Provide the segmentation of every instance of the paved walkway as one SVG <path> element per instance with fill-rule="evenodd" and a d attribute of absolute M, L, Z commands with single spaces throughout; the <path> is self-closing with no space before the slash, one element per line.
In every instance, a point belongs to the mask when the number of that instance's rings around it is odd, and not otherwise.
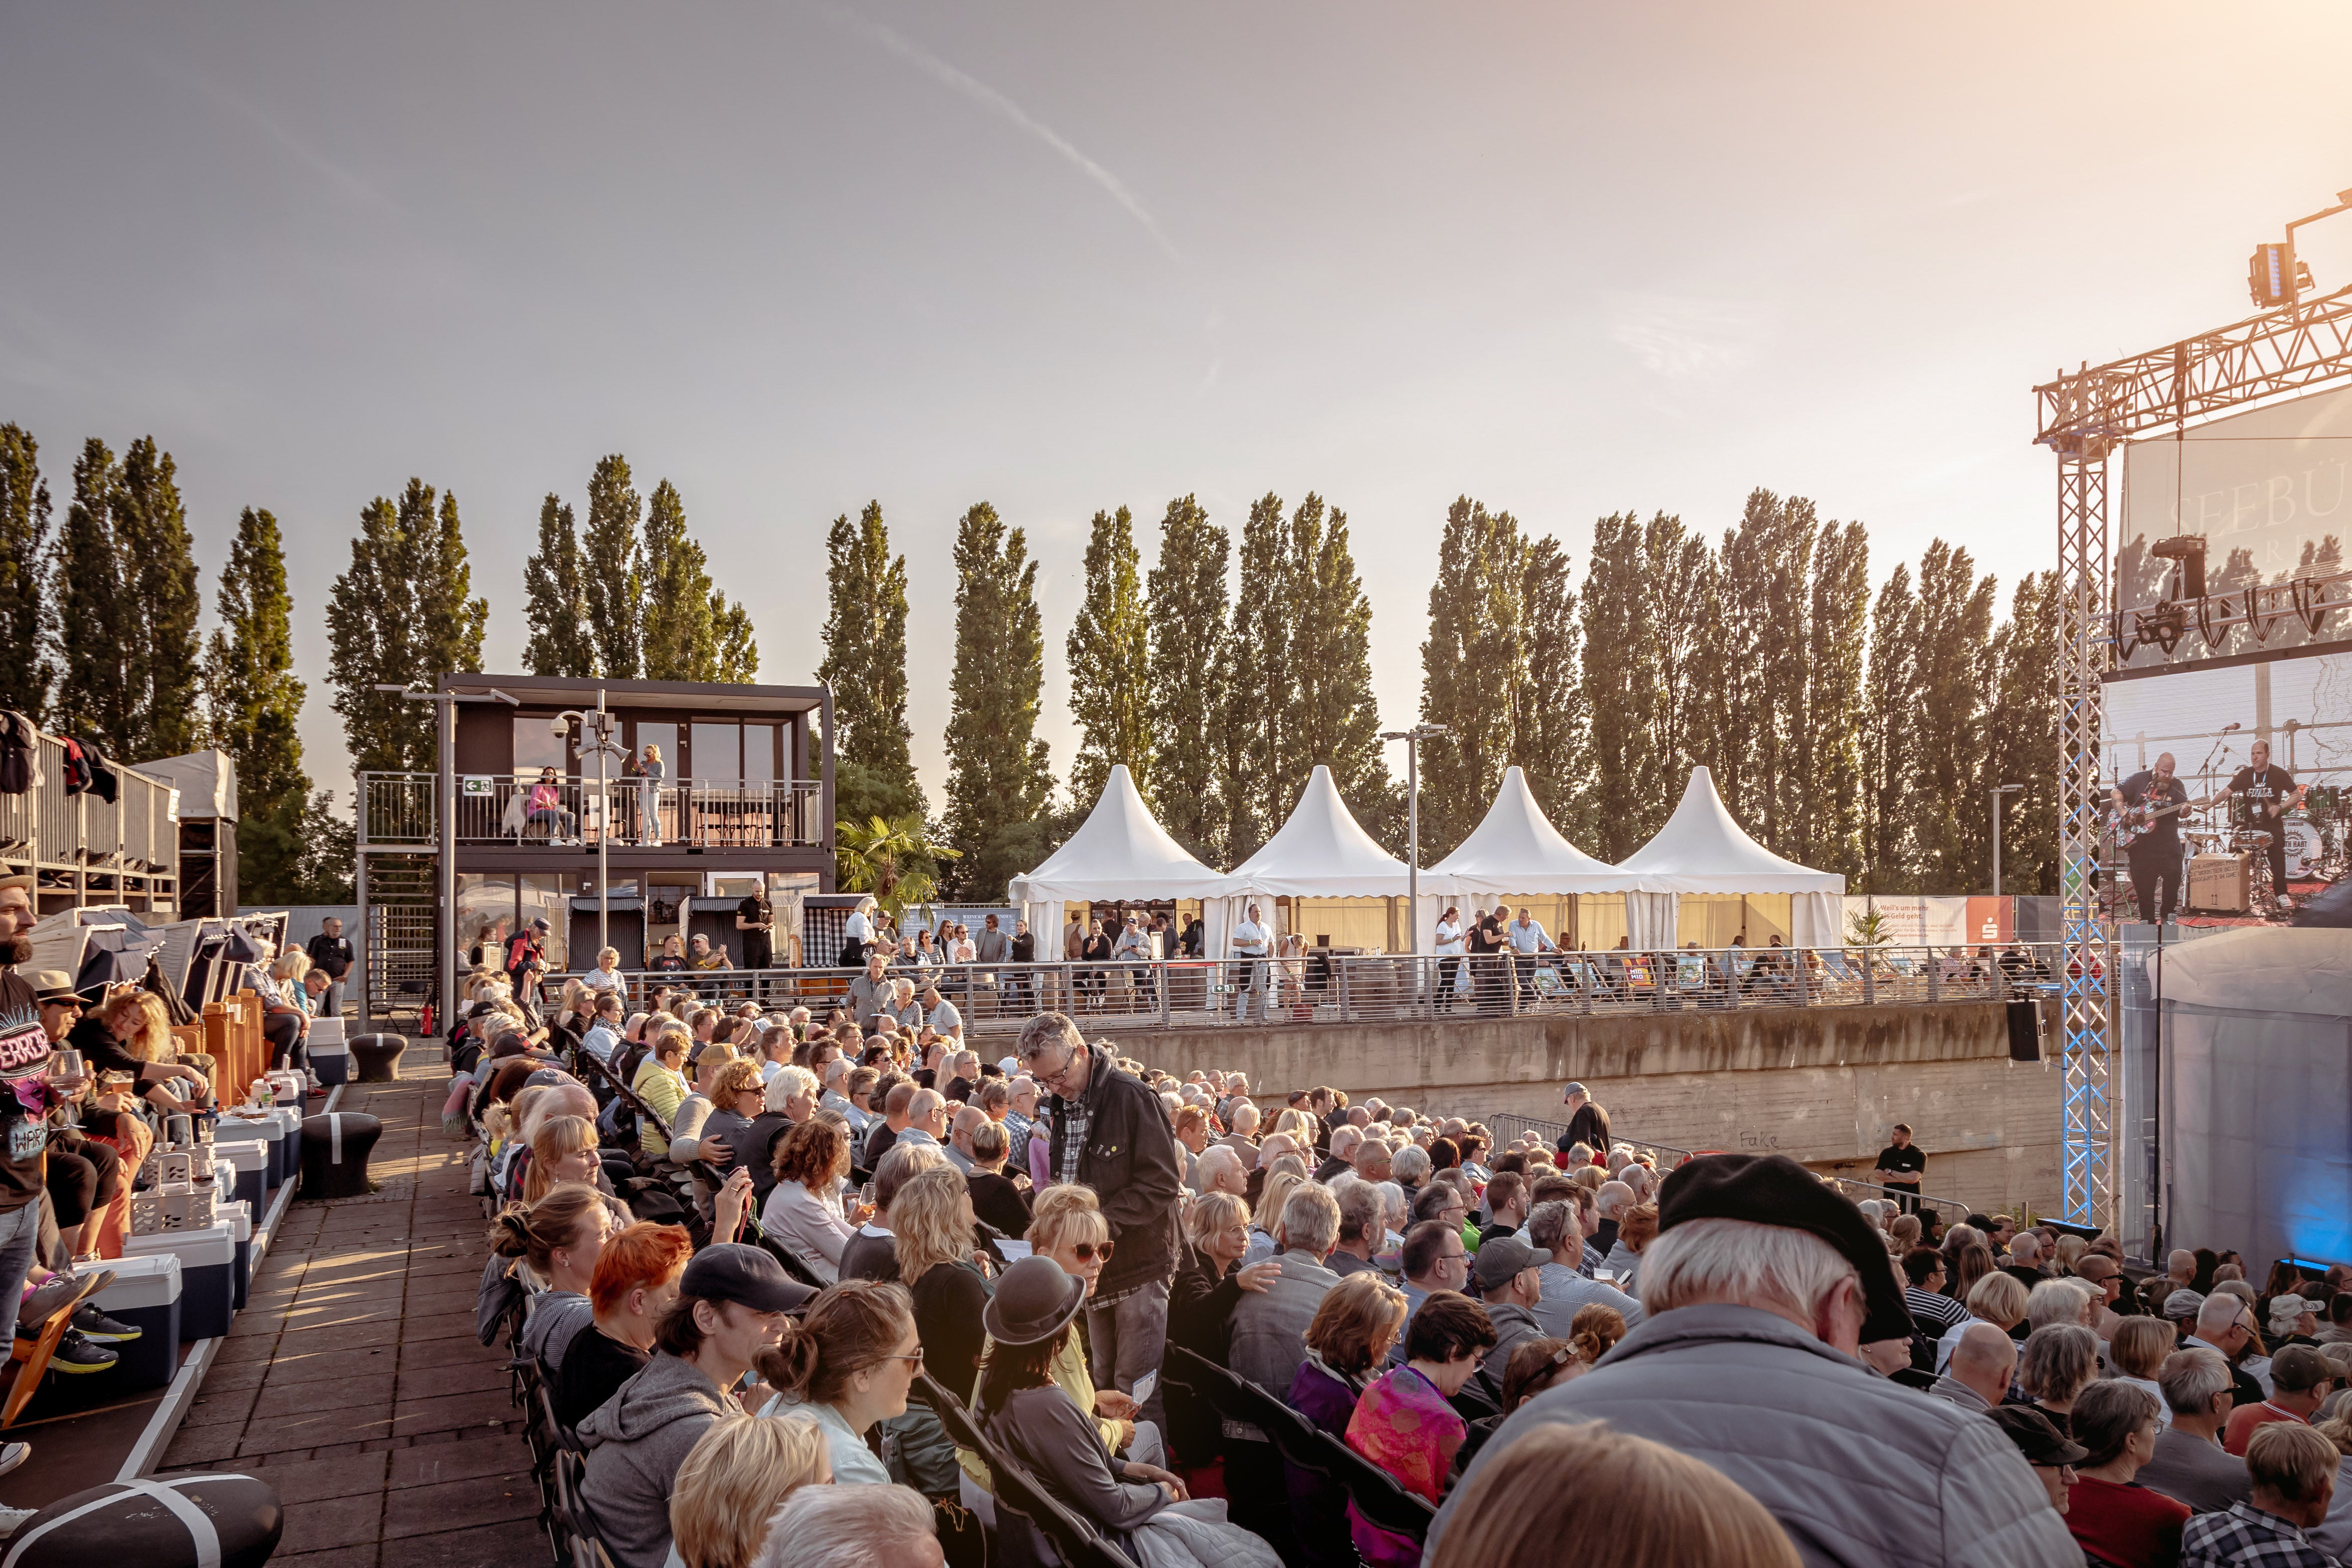
<path fill-rule="evenodd" d="M 285 1534 L 273 1563 L 310 1568 L 509 1568 L 543 1559 L 549 1548 L 535 1521 L 539 1500 L 500 1351 L 482 1347 L 472 1334 L 478 1283 L 487 1255 L 479 1201 L 467 1194 L 462 1147 L 443 1134 L 438 1116 L 447 1080 L 437 1045 L 413 1042 L 398 1084 L 348 1087 L 338 1109 L 378 1115 L 384 1128 L 370 1163 L 381 1191 L 362 1199 L 294 1203 L 249 1296 L 160 1468 L 164 1471 L 240 1469 L 270 1480 L 288 1510 Z"/>

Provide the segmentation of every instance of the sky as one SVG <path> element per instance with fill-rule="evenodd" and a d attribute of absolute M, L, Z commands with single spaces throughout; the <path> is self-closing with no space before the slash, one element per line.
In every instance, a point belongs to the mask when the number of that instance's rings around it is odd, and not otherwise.
<path fill-rule="evenodd" d="M 176 5 L 0 4 L 0 416 L 36 435 L 61 516 L 81 440 L 152 435 L 176 458 L 209 600 L 240 507 L 267 506 L 286 528 L 310 772 L 348 800 L 348 762 L 326 689 L 322 605 L 364 505 L 417 476 L 459 497 L 494 671 L 520 668 L 522 567 L 551 489 L 579 509 L 597 458 L 625 452 L 643 490 L 675 481 L 722 586 L 751 608 L 766 680 L 806 682 L 821 657 L 825 525 L 878 498 L 910 567 L 910 724 L 934 805 L 944 783 L 957 516 L 989 500 L 1038 553 L 1048 647 L 1045 732 L 1062 773 L 1075 751 L 1063 658 L 1092 512 L 1130 505 L 1149 564 L 1167 500 L 1192 491 L 1235 533 L 1253 497 L 1317 492 L 1347 512 L 1374 616 L 1372 660 L 1384 722 L 1412 719 L 1440 523 L 1465 493 L 1568 545 L 1580 574 L 1597 515 L 1664 510 L 1718 534 L 1755 487 L 1812 497 L 1824 517 L 1868 523 L 1876 579 L 1941 535 L 2008 584 L 2054 561 L 2053 462 L 2032 444 L 2035 382 L 2242 318 L 2248 252 L 2352 184 L 2352 8 L 2337 4 L 1741 5 L 1066 4 Z M 2304 252 L 2324 289 L 2352 282 L 2352 214 L 2308 230 Z"/>

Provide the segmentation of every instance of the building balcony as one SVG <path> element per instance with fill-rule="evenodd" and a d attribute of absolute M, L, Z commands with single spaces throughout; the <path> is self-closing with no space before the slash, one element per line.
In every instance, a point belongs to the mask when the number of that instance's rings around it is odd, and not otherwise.
<path fill-rule="evenodd" d="M 576 852 L 582 848 L 656 847 L 702 849 L 823 848 L 824 838 L 822 786 L 818 780 L 683 779 L 656 785 L 638 779 L 614 779 L 601 796 L 595 779 L 566 778 L 544 786 L 536 778 L 464 775 L 457 779 L 453 836 L 456 845 Z M 437 848 L 435 774 L 365 772 L 359 775 L 359 847 L 371 851 Z"/>

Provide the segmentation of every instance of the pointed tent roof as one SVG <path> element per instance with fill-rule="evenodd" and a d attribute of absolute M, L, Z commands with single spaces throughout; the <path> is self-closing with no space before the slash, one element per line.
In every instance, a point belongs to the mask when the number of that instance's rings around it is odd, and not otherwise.
<path fill-rule="evenodd" d="M 1157 822 L 1142 800 L 1125 764 L 1114 764 L 1094 809 L 1075 835 L 1034 870 L 1012 879 L 1010 890 L 1013 903 L 1091 900 L 1097 899 L 1207 898 L 1221 890 L 1223 877 L 1192 856 Z"/>
<path fill-rule="evenodd" d="M 1634 879 L 1628 885 L 1640 891 L 1664 893 L 1792 893 L 1844 891 L 1843 876 L 1811 869 L 1771 853 L 1740 828 L 1721 801 L 1706 766 L 1694 767 L 1682 799 L 1669 821 L 1653 838 L 1615 868 Z"/>
<path fill-rule="evenodd" d="M 1632 879 L 1573 846 L 1556 829 L 1537 803 L 1519 766 L 1507 767 L 1495 801 L 1479 826 L 1431 873 L 1462 879 L 1461 891 L 1528 894 L 1617 891 L 1630 885 Z"/>
<path fill-rule="evenodd" d="M 1404 896 L 1410 873 L 1404 862 L 1381 847 L 1356 820 L 1339 794 L 1328 766 L 1317 764 L 1287 821 L 1269 841 L 1227 879 L 1227 892 L 1329 898 Z M 1451 882 L 1425 870 L 1420 881 L 1423 893 L 1450 891 Z"/>

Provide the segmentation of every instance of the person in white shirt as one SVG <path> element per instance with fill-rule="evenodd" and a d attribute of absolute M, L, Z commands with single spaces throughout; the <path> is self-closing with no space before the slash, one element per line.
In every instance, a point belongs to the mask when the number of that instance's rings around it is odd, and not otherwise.
<path fill-rule="evenodd" d="M 1464 931 L 1457 907 L 1448 905 L 1438 921 L 1434 934 L 1434 952 L 1438 958 L 1436 1007 L 1440 1011 L 1452 1012 L 1464 952 Z"/>
<path fill-rule="evenodd" d="M 921 1002 L 925 1010 L 922 1021 L 937 1035 L 961 1042 L 963 1037 L 963 1019 L 954 1004 L 942 998 L 936 983 L 925 985 L 921 994 Z"/>
<path fill-rule="evenodd" d="M 1506 937 L 1513 952 L 1517 983 L 1523 991 L 1533 985 L 1537 956 L 1547 951 L 1557 951 L 1543 925 L 1533 920 L 1528 907 L 1520 907 L 1517 912 L 1517 918 L 1506 927 Z"/>
<path fill-rule="evenodd" d="M 1268 992 L 1271 932 L 1262 922 L 1262 907 L 1254 901 L 1248 905 L 1246 918 L 1234 928 L 1230 939 L 1233 954 L 1240 961 L 1235 967 L 1236 1021 L 1247 1022 L 1252 994 L 1257 995 L 1261 1020 L 1270 1021 Z"/>
<path fill-rule="evenodd" d="M 860 902 L 850 913 L 844 926 L 844 946 L 837 963 L 844 968 L 858 967 L 866 963 L 868 947 L 874 940 L 874 924 L 871 912 L 876 903 L 869 898 Z"/>
<path fill-rule="evenodd" d="M 599 952 L 594 968 L 580 976 L 581 984 L 592 993 L 613 994 L 625 1000 L 627 995 L 627 980 L 618 971 L 620 954 L 616 949 L 606 947 Z"/>
<path fill-rule="evenodd" d="M 618 996 L 608 993 L 597 998 L 592 1023 L 583 1037 L 582 1047 L 599 1061 L 610 1064 L 620 1037 L 622 1003 Z"/>

